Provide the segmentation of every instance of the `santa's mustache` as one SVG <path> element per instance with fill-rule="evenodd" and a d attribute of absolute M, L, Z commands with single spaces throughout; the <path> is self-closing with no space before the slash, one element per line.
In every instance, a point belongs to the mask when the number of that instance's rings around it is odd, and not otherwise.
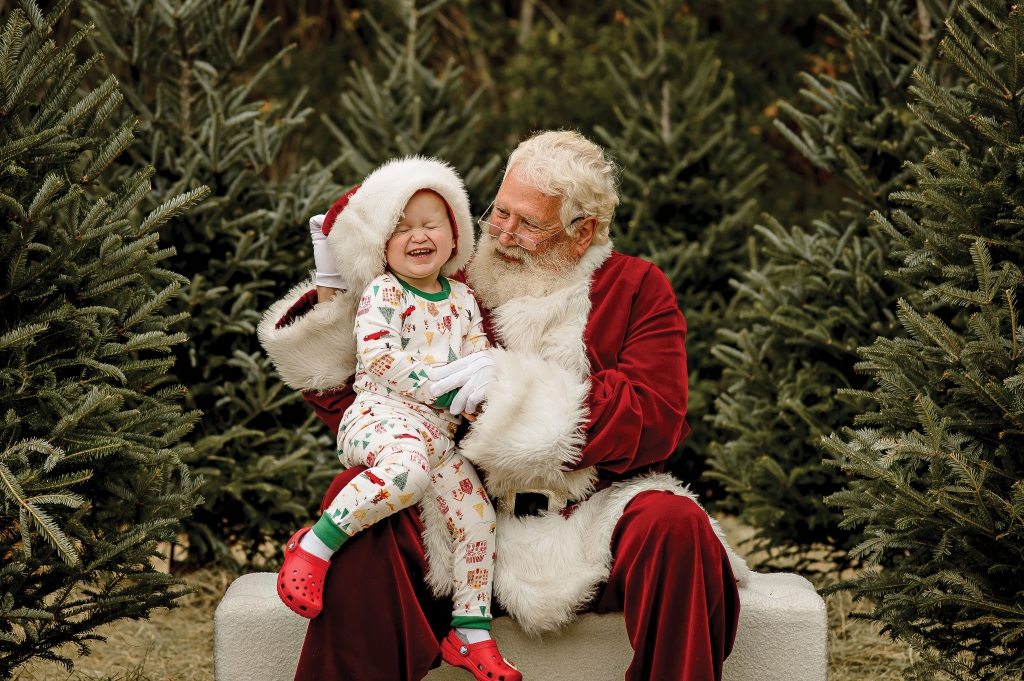
<path fill-rule="evenodd" d="M 493 240 L 487 250 L 494 254 L 503 255 L 520 261 L 529 262 L 533 260 L 533 254 L 526 249 L 517 245 L 506 247 L 496 240 Z"/>

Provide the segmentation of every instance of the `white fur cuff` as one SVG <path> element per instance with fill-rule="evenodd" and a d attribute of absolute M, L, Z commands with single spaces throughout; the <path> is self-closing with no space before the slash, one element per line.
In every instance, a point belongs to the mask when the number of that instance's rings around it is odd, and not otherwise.
<path fill-rule="evenodd" d="M 294 288 L 283 298 L 270 307 L 264 315 L 258 328 L 259 340 L 288 387 L 305 391 L 324 391 L 343 386 L 355 370 L 356 351 L 353 325 L 360 293 L 340 292 L 330 301 L 318 304 L 291 323 L 278 328 L 277 324 L 300 299 L 315 286 L 314 280 L 307 280 Z"/>

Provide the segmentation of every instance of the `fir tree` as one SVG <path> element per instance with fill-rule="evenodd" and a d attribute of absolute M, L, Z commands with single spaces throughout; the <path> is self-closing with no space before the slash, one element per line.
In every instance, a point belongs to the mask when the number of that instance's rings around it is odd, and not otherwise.
<path fill-rule="evenodd" d="M 485 93 L 481 108 L 483 119 L 477 145 L 507 156 L 519 141 L 538 131 L 550 129 L 574 129 L 589 134 L 599 124 L 607 125 L 615 120 L 609 93 L 615 90 L 616 83 L 605 62 L 607 58 L 617 59 L 622 46 L 624 16 L 616 0 L 564 0 L 546 3 L 522 2 L 517 6 L 491 2 L 469 4 L 466 8 L 452 8 L 464 14 L 467 26 L 466 49 L 476 57 L 466 68 L 485 86 Z"/>
<path fill-rule="evenodd" d="M 675 288 L 688 325 L 689 394 L 688 421 L 696 426 L 694 435 L 686 440 L 673 468 L 682 478 L 696 483 L 704 469 L 709 429 L 700 425 L 721 385 L 709 351 L 717 329 L 727 316 L 733 291 L 728 282 L 749 266 L 748 241 L 759 205 L 752 195 L 765 177 L 766 165 L 757 163 L 736 133 L 731 75 L 723 74 L 712 43 L 697 37 L 697 21 L 681 12 L 683 1 L 643 0 L 627 4 L 628 22 L 623 22 L 618 43 L 625 46 L 617 63 L 606 62 L 616 88 L 610 95 L 618 125 L 595 128 L 600 139 L 621 167 L 620 205 L 611 233 L 617 250 L 650 259 L 664 271 Z"/>
<path fill-rule="evenodd" d="M 906 185 L 912 178 L 902 162 L 922 159 L 928 148 L 929 132 L 908 107 L 910 78 L 914 68 L 940 78 L 943 67 L 934 60 L 937 32 L 949 7 L 931 3 L 907 5 L 868 0 L 854 4 L 836 0 L 842 23 L 823 17 L 845 44 L 850 68 L 845 78 L 804 74 L 803 107 L 781 101 L 779 108 L 795 124 L 796 132 L 779 120 L 775 125 L 816 167 L 840 177 L 850 192 L 841 211 L 824 213 L 808 227 L 786 227 L 770 216 L 757 229 L 763 248 L 755 257 L 761 262 L 734 283 L 740 293 L 732 315 L 743 321 L 738 328 L 725 328 L 713 352 L 723 365 L 727 388 L 715 402 L 714 424 L 728 433 L 724 441 L 711 448 L 709 476 L 721 482 L 730 496 L 728 507 L 740 511 L 742 521 L 756 529 L 754 545 L 785 559 L 824 545 L 840 565 L 849 559 L 844 551 L 855 543 L 850 530 L 839 527 L 840 515 L 824 503 L 823 497 L 841 488 L 845 475 L 823 464 L 820 438 L 850 421 L 870 403 L 862 394 L 841 393 L 845 389 L 866 387 L 865 378 L 854 371 L 857 347 L 898 331 L 892 308 L 903 286 L 883 279 L 889 266 L 889 237 L 868 215 L 874 208 L 880 216 L 890 211 L 889 193 Z"/>
<path fill-rule="evenodd" d="M 233 560 L 232 547 L 252 561 L 263 547 L 275 549 L 314 512 L 337 467 L 332 437 L 296 392 L 285 387 L 260 349 L 254 329 L 267 305 L 307 276 L 313 262 L 306 222 L 311 215 L 325 211 L 344 190 L 332 181 L 333 166 L 322 167 L 316 160 L 297 166 L 298 149 L 310 110 L 302 107 L 304 90 L 288 103 L 260 98 L 261 79 L 281 62 L 290 47 L 261 64 L 258 49 L 277 21 L 261 26 L 259 0 L 174 0 L 153 3 L 128 0 L 86 0 L 88 15 L 96 24 L 95 45 L 108 55 L 104 66 L 121 79 L 130 115 L 138 117 L 140 142 L 129 149 L 121 174 L 149 164 L 157 169 L 153 190 L 143 205 L 155 205 L 180 191 L 203 184 L 213 191 L 208 201 L 164 226 L 161 238 L 180 247 L 172 266 L 192 279 L 172 301 L 175 310 L 191 315 L 175 327 L 190 337 L 177 350 L 176 377 L 189 386 L 188 405 L 203 411 L 188 464 L 205 478 L 204 503 L 186 524 L 191 561 Z"/>
<path fill-rule="evenodd" d="M 941 57 L 957 70 L 963 85 L 952 88 L 918 68 L 913 89 L 915 114 L 944 144 L 935 146 L 922 161 L 907 165 L 915 178 L 912 189 L 891 193 L 890 202 L 905 207 L 875 218 L 896 244 L 893 254 L 902 265 L 893 275 L 916 293 L 899 302 L 898 316 L 906 337 L 880 338 L 862 350 L 858 369 L 874 379 L 875 389 L 868 394 L 880 407 L 857 417 L 858 427 L 826 441 L 829 450 L 854 481 L 828 500 L 843 509 L 846 526 L 864 526 L 865 540 L 852 552 L 872 565 L 889 564 L 883 571 L 867 570 L 836 588 L 877 599 L 870 618 L 883 624 L 883 631 L 910 643 L 923 657 L 909 675 L 927 679 L 937 669 L 956 679 L 1019 679 L 1024 673 L 1024 453 L 1024 325 L 1016 297 L 1024 278 L 1024 166 L 1022 100 L 1024 9 L 991 0 L 975 0 L 959 9 L 941 43 Z"/>
<path fill-rule="evenodd" d="M 169 310 L 168 302 L 189 280 L 165 267 L 175 248 L 159 248 L 159 228 L 176 215 L 195 206 L 209 191 L 202 187 L 167 194 L 152 210 L 143 207 L 155 170 L 145 167 L 124 176 L 114 192 L 94 186 L 115 157 L 129 149 L 138 123 L 128 116 L 108 135 L 103 126 L 122 103 L 117 81 L 110 77 L 85 94 L 81 86 L 102 57 L 95 55 L 78 64 L 74 54 L 92 27 L 84 26 L 61 48 L 47 37 L 71 0 L 63 0 L 45 16 L 31 0 L 7 15 L 0 38 L 0 272 L 0 496 L 0 678 L 11 678 L 14 668 L 35 657 L 73 667 L 65 643 L 86 654 L 99 626 L 125 618 L 144 618 L 156 607 L 173 607 L 185 583 L 151 567 L 159 544 L 173 539 L 177 525 L 201 499 L 185 463 L 192 449 L 178 440 L 192 428 L 198 414 L 181 410 L 185 387 L 168 382 L 166 374 L 175 362 L 171 349 L 186 338 L 170 328 L 184 316 Z"/>
<path fill-rule="evenodd" d="M 451 163 L 461 175 L 474 205 L 487 205 L 497 181 L 495 172 L 503 158 L 494 152 L 482 160 L 474 145 L 480 122 L 480 115 L 475 109 L 483 88 L 467 95 L 462 78 L 463 68 L 450 58 L 434 73 L 434 23 L 438 12 L 447 0 L 439 0 L 420 8 L 411 0 L 392 0 L 385 4 L 398 20 L 389 26 L 381 25 L 369 11 L 362 15 L 372 28 L 375 38 L 375 58 L 370 65 L 353 65 L 340 98 L 342 114 L 339 119 L 324 112 L 321 119 L 339 143 L 344 161 L 343 174 L 349 184 L 357 184 L 371 171 L 388 159 L 414 154 L 438 157 Z"/>

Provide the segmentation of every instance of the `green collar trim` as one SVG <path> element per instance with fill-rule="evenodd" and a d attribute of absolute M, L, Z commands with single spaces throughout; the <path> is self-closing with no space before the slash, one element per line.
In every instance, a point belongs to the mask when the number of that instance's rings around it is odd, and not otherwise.
<path fill-rule="evenodd" d="M 442 302 L 450 297 L 451 288 L 450 283 L 446 277 L 438 275 L 438 280 L 441 286 L 441 291 L 434 293 L 426 293 L 412 286 L 396 275 L 395 278 L 399 281 L 404 289 L 423 299 L 434 302 Z"/>

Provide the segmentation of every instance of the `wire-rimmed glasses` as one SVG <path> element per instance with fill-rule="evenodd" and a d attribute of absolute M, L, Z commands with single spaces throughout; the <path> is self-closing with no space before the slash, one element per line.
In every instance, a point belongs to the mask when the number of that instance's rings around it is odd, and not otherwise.
<path fill-rule="evenodd" d="M 565 225 L 538 241 L 519 233 L 518 228 L 514 231 L 504 228 L 500 225 L 495 223 L 492 214 L 496 204 L 492 202 L 478 221 L 481 228 L 494 238 L 499 238 L 502 233 L 508 234 L 517 245 L 529 251 L 536 251 L 539 245 L 552 238 L 566 229 Z M 519 223 L 526 225 L 528 229 L 540 232 L 546 231 L 543 227 L 534 227 L 520 217 Z M 571 220 L 570 225 L 588 216 L 582 215 Z"/>

